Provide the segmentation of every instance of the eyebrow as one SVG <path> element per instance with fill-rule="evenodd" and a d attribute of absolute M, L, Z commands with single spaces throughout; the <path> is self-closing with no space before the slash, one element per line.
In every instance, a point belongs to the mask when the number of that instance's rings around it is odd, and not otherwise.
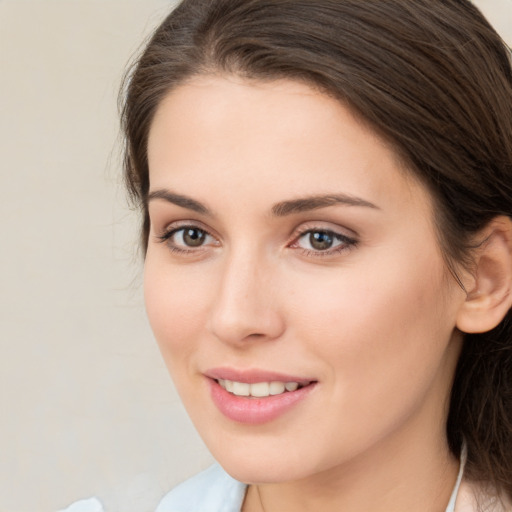
<path fill-rule="evenodd" d="M 203 215 L 212 215 L 209 209 L 201 203 L 187 196 L 179 194 L 164 189 L 160 189 L 149 193 L 148 196 L 148 202 L 152 200 L 158 199 L 162 199 L 168 202 L 176 205 L 196 212 Z"/>
<path fill-rule="evenodd" d="M 375 209 L 380 209 L 376 205 L 361 198 L 344 194 L 335 194 L 333 195 L 321 195 L 305 197 L 278 203 L 272 207 L 272 212 L 274 216 L 282 217 L 287 215 L 299 213 L 327 207 L 340 204 L 348 206 L 365 207 Z"/>
<path fill-rule="evenodd" d="M 344 194 L 331 194 L 327 195 L 317 195 L 280 202 L 274 205 L 271 209 L 273 216 L 281 217 L 336 205 L 341 205 L 379 209 L 379 207 L 372 203 L 361 198 Z M 187 196 L 175 193 L 165 189 L 159 189 L 148 194 L 148 202 L 157 199 L 161 199 L 176 205 L 196 212 L 203 215 L 212 216 L 212 212 L 204 205 L 198 201 Z"/>

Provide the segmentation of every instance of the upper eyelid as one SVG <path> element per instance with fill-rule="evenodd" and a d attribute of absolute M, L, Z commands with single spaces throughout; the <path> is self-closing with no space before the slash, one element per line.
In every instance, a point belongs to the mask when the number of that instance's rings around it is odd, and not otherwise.
<path fill-rule="evenodd" d="M 309 222 L 301 223 L 298 227 L 293 230 L 292 236 L 294 239 L 305 234 L 309 232 L 319 231 L 323 231 L 331 233 L 342 236 L 347 238 L 354 239 L 359 237 L 358 233 L 353 230 L 349 228 L 337 225 L 335 226 L 330 222 L 314 221 Z"/>
<path fill-rule="evenodd" d="M 308 229 L 304 231 L 297 234 L 291 241 L 292 242 L 288 245 L 292 247 L 302 238 L 309 233 L 319 232 L 323 232 L 332 234 L 335 238 L 343 243 L 347 244 L 349 243 L 354 244 L 358 242 L 358 240 L 356 237 L 347 235 L 333 230 L 323 229 Z M 320 251 L 323 252 L 327 252 L 330 250 Z"/>
<path fill-rule="evenodd" d="M 188 220 L 183 220 L 175 221 L 165 224 L 164 227 L 160 230 L 161 236 L 166 235 L 188 227 L 192 228 L 196 228 L 202 231 L 215 238 L 219 238 L 212 229 L 206 226 L 201 222 L 196 220 Z"/>
<path fill-rule="evenodd" d="M 164 230 L 164 232 L 156 237 L 159 241 L 164 242 L 169 241 L 174 235 L 180 231 L 188 228 L 197 229 L 204 232 L 208 236 L 214 239 L 214 240 L 218 241 L 218 238 L 210 232 L 210 231 L 196 225 L 190 224 L 186 224 L 179 226 L 175 226 Z M 197 248 L 203 247 L 202 245 Z"/>

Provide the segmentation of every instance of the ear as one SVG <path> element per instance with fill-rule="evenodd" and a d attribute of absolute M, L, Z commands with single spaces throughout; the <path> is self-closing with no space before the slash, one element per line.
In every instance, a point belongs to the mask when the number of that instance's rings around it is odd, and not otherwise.
<path fill-rule="evenodd" d="M 500 216 L 493 219 L 479 234 L 477 239 L 482 244 L 475 250 L 475 258 L 471 282 L 471 289 L 467 289 L 467 296 L 458 313 L 456 326 L 464 333 L 480 333 L 490 331 L 499 324 L 512 306 L 512 220 L 504 216 Z"/>

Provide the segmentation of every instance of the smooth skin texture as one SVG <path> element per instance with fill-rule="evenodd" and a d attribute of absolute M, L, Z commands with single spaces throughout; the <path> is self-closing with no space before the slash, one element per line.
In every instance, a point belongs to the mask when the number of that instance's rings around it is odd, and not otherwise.
<path fill-rule="evenodd" d="M 286 80 L 261 84 L 230 76 L 199 76 L 171 92 L 159 107 L 150 132 L 148 149 L 152 198 L 149 202 L 151 228 L 145 267 L 145 298 L 149 319 L 164 358 L 189 415 L 213 455 L 233 477 L 251 484 L 244 505 L 244 512 L 264 511 L 442 511 L 446 507 L 459 466 L 449 453 L 444 428 L 450 389 L 463 337 L 455 327 L 468 298 L 448 272 L 436 237 L 430 195 L 402 166 L 392 149 L 337 101 L 305 85 Z M 307 398 L 276 419 L 262 425 L 246 425 L 227 419 L 213 404 L 204 372 L 213 367 L 266 370 L 295 375 L 318 382 Z M 343 195 L 348 201 L 311 209 L 276 212 L 278 204 L 308 196 Z M 175 204 L 161 197 L 169 193 L 192 199 Z M 188 237 L 182 227 L 195 228 Z"/>

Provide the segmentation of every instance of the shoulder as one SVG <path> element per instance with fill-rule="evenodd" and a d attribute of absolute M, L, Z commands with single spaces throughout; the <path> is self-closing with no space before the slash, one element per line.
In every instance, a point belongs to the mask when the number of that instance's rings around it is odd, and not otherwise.
<path fill-rule="evenodd" d="M 177 486 L 162 498 L 155 512 L 240 512 L 245 495 L 246 485 L 230 477 L 217 463 L 216 464 L 212 466 Z M 94 498 L 77 501 L 59 512 L 105 512 L 99 500 Z"/>
<path fill-rule="evenodd" d="M 215 464 L 207 469 L 179 485 L 163 497 L 155 512 L 240 512 L 246 489 L 246 485 L 230 477 L 219 465 Z"/>

